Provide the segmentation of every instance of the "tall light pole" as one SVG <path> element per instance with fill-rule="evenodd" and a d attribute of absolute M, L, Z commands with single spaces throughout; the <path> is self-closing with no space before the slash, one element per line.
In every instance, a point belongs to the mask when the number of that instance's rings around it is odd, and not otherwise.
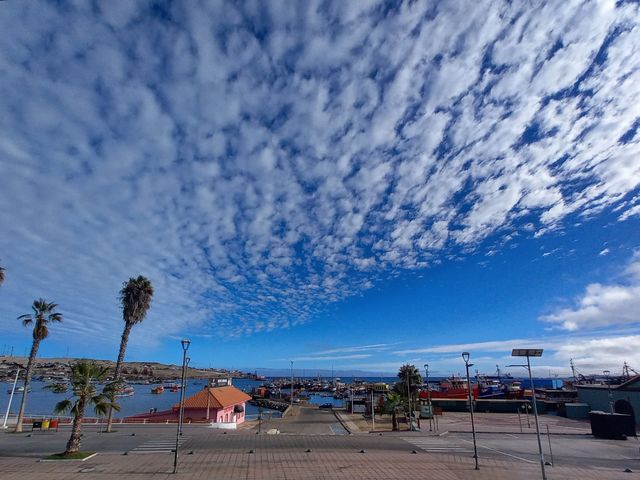
<path fill-rule="evenodd" d="M 472 434 L 474 449 L 475 469 L 479 471 L 476 437 L 474 418 L 473 403 L 473 399 L 470 381 L 469 372 L 469 367 L 474 365 L 469 363 L 470 356 L 469 352 L 463 352 L 462 355 L 463 361 L 465 362 L 467 382 L 468 392 L 468 396 L 470 412 L 472 428 Z"/>
<path fill-rule="evenodd" d="M 374 395 L 374 388 L 372 384 L 371 389 L 371 404 L 372 424 L 372 431 L 375 431 L 375 414 Z"/>
<path fill-rule="evenodd" d="M 432 421 L 433 413 L 431 403 L 431 397 L 429 379 L 429 366 L 428 364 L 424 364 L 426 382 L 427 386 L 427 395 L 429 411 L 429 428 L 431 432 L 432 430 Z"/>
<path fill-rule="evenodd" d="M 293 394 L 294 390 L 293 383 L 293 366 L 294 362 L 292 360 L 291 363 L 291 375 L 290 394 L 290 405 L 292 410 L 293 404 Z"/>
<path fill-rule="evenodd" d="M 11 393 L 8 404 L 3 424 L 2 428 L 4 429 L 8 428 L 7 425 L 8 418 L 10 411 L 12 400 L 14 396 L 16 386 L 20 370 L 21 369 L 17 369 L 16 374 L 11 391 Z"/>
<path fill-rule="evenodd" d="M 407 367 L 406 373 L 407 375 L 407 387 L 408 397 L 409 419 L 409 431 L 413 431 L 412 413 L 411 402 L 410 378 L 410 373 L 411 373 Z"/>
<path fill-rule="evenodd" d="M 538 420 L 537 405 L 534 385 L 533 384 L 530 362 L 530 357 L 541 357 L 544 349 L 512 349 L 512 356 L 523 357 L 527 358 L 527 365 L 509 365 L 512 366 L 519 366 L 527 368 L 532 392 L 533 405 L 535 422 L 541 469 L 542 479 L 546 480 L 545 463 L 542 447 Z"/>
<path fill-rule="evenodd" d="M 612 415 L 614 412 L 614 406 L 612 394 L 611 385 L 609 379 L 610 371 L 608 370 L 604 370 L 603 373 L 605 376 L 608 389 L 608 397 L 610 412 Z"/>
<path fill-rule="evenodd" d="M 177 474 L 177 468 L 179 444 L 179 439 L 182 434 L 182 428 L 184 409 L 184 399 L 186 387 L 186 370 L 188 361 L 187 360 L 187 351 L 190 345 L 190 341 L 187 339 L 182 339 L 181 343 L 183 350 L 183 358 L 182 381 L 180 397 L 179 412 L 178 425 L 176 433 L 176 440 L 174 454 L 174 464 L 173 473 Z"/>

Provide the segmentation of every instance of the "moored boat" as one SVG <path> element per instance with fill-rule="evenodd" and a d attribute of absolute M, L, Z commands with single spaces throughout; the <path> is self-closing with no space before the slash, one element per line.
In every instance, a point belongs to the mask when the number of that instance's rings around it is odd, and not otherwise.
<path fill-rule="evenodd" d="M 115 393 L 115 397 L 126 397 L 133 396 L 135 392 L 134 388 L 129 385 L 125 385 L 116 392 L 118 393 Z"/>
<path fill-rule="evenodd" d="M 151 393 L 154 394 L 160 394 L 164 392 L 164 388 L 161 384 L 161 386 L 158 386 L 151 389 Z"/>

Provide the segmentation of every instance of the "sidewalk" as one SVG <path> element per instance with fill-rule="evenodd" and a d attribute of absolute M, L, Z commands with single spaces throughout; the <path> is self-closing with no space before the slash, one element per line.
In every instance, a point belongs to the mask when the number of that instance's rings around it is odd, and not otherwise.
<path fill-rule="evenodd" d="M 412 454 L 405 452 L 385 452 L 368 453 L 329 451 L 309 452 L 287 449 L 270 450 L 264 449 L 251 453 L 214 450 L 196 451 L 191 455 L 186 450 L 180 459 L 178 475 L 171 475 L 173 454 L 117 455 L 100 454 L 85 462 L 40 462 L 24 458 L 0 458 L 0 467 L 3 480 L 35 480 L 45 478 L 49 480 L 98 479 L 103 480 L 120 477 L 130 479 L 232 479 L 255 480 L 272 479 L 295 480 L 348 478 L 352 480 L 437 479 L 468 480 L 512 480 L 516 478 L 540 478 L 539 466 L 488 459 L 480 459 L 480 471 L 473 470 L 473 459 L 446 455 L 437 455 L 424 453 Z M 547 468 L 547 475 L 550 480 L 610 480 L 639 478 L 639 473 L 625 473 L 620 470 L 606 469 L 559 468 Z"/>
<path fill-rule="evenodd" d="M 527 416 L 522 414 L 519 419 L 517 414 L 482 413 L 476 412 L 474 416 L 476 433 L 484 433 L 535 434 L 535 423 L 532 415 Z M 550 435 L 591 435 L 591 429 L 588 421 L 573 420 L 553 415 L 539 415 L 540 432 L 546 435 L 548 426 Z M 461 412 L 445 412 L 437 417 L 438 430 L 431 432 L 435 434 L 452 433 L 467 433 L 472 431 L 469 413 Z M 361 414 L 351 414 L 345 411 L 335 410 L 334 412 L 351 433 L 369 433 L 372 429 L 372 423 L 370 418 L 366 418 Z M 388 414 L 381 417 L 376 415 L 375 426 L 375 432 L 382 432 L 391 431 L 391 418 Z M 421 419 L 421 430 L 422 434 L 429 433 L 429 419 Z M 400 431 L 408 432 L 408 427 L 406 423 L 400 423 Z"/>

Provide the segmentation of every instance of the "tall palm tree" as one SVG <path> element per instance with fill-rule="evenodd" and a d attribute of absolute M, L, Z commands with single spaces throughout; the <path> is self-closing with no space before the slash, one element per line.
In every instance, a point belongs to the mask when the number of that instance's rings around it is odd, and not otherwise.
<path fill-rule="evenodd" d="M 139 276 L 136 278 L 131 278 L 126 282 L 124 282 L 120 294 L 120 298 L 125 326 L 121 338 L 121 342 L 117 361 L 113 378 L 113 383 L 117 386 L 120 381 L 120 376 L 130 332 L 134 325 L 141 322 L 145 317 L 149 309 L 153 295 L 153 288 L 151 283 L 145 276 Z M 112 428 L 113 413 L 113 409 L 109 408 L 106 432 L 111 432 Z"/>
<path fill-rule="evenodd" d="M 86 406 L 93 406 L 96 415 L 105 415 L 110 408 L 119 410 L 119 406 L 113 400 L 113 396 L 107 391 L 98 394 L 93 382 L 103 382 L 109 373 L 109 367 L 100 367 L 95 362 L 83 360 L 71 366 L 70 381 L 75 401 L 68 399 L 58 402 L 55 407 L 55 413 L 62 413 L 70 412 L 74 417 L 70 437 L 67 443 L 64 455 L 68 456 L 79 451 L 81 438 L 81 428 Z"/>
<path fill-rule="evenodd" d="M 5 267 L 4 269 L 1 265 L 0 268 L 0 285 L 2 285 L 5 279 Z"/>
<path fill-rule="evenodd" d="M 34 362 L 39 348 L 40 342 L 48 337 L 48 325 L 55 322 L 61 322 L 63 318 L 62 314 L 55 311 L 58 306 L 56 303 L 48 302 L 43 299 L 34 300 L 32 307 L 33 313 L 25 314 L 18 317 L 22 322 L 24 326 L 34 325 L 33 332 L 33 340 L 29 358 L 27 365 L 24 385 L 24 389 L 17 421 L 16 432 L 22 432 L 23 422 L 26 400 Z"/>

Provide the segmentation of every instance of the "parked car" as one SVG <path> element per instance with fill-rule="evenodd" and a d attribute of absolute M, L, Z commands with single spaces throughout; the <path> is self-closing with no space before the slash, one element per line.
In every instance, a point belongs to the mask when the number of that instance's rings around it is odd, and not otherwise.
<path fill-rule="evenodd" d="M 319 408 L 324 409 L 331 409 L 333 408 L 333 404 L 331 403 L 326 403 L 319 405 Z"/>

